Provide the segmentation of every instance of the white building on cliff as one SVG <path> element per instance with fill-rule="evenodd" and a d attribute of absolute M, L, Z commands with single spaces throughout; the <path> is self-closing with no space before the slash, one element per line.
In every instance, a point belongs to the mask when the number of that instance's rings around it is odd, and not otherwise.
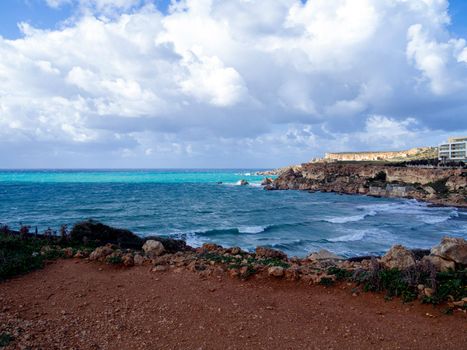
<path fill-rule="evenodd" d="M 448 142 L 439 145 L 438 150 L 438 154 L 439 160 L 446 161 L 462 161 L 467 162 L 467 136 L 464 137 L 452 137 L 448 138 Z"/>

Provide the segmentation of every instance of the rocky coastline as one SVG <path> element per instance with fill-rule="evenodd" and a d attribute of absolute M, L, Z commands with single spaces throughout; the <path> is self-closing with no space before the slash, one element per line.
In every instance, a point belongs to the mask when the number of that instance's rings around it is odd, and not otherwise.
<path fill-rule="evenodd" d="M 457 278 L 461 278 L 461 290 L 453 300 L 455 306 L 463 306 L 467 303 L 465 286 L 467 285 L 467 240 L 460 238 L 444 238 L 439 245 L 429 250 L 411 250 L 396 244 L 382 257 L 373 256 L 345 259 L 326 250 L 311 252 L 306 258 L 288 257 L 284 252 L 266 247 L 257 247 L 254 252 L 245 251 L 238 247 L 225 247 L 212 243 L 206 243 L 198 248 L 190 247 L 182 240 L 154 236 L 142 238 L 127 230 L 115 228 L 90 220 L 75 224 L 70 232 L 65 232 L 60 236 L 38 235 L 12 231 L 4 227 L 0 232 L 1 243 L 0 248 L 8 248 L 8 244 L 18 249 L 33 242 L 32 250 L 26 251 L 27 259 L 34 257 L 45 260 L 60 258 L 71 258 L 129 268 L 136 266 L 145 266 L 155 273 L 169 271 L 189 270 L 204 277 L 225 275 L 233 278 L 244 279 L 261 277 L 299 281 L 309 284 L 318 284 L 331 285 L 337 281 L 345 279 L 363 286 L 371 290 L 381 291 L 387 288 L 378 284 L 386 271 L 398 272 L 392 277 L 398 280 L 399 290 L 388 290 L 388 294 L 409 299 L 421 299 L 432 298 L 438 302 L 445 302 L 446 295 L 436 295 L 436 273 L 450 273 Z M 12 272 L 12 268 L 8 269 L 8 251 L 2 252 L 7 257 L 0 267 L 0 280 L 10 277 L 5 272 Z M 11 256 L 11 264 L 14 268 L 19 256 Z M 27 260 L 31 265 L 33 260 Z"/>
<path fill-rule="evenodd" d="M 186 333 L 186 325 L 180 328 L 180 335 L 173 336 L 174 325 L 183 325 L 187 320 L 191 323 L 213 321 L 207 328 L 239 326 L 235 336 L 236 344 L 242 341 L 242 335 L 254 326 L 256 331 L 244 339 L 255 339 L 261 344 L 269 344 L 270 336 L 260 333 L 264 321 L 276 325 L 279 318 L 289 325 L 290 309 L 297 309 L 297 316 L 303 314 L 308 298 L 317 299 L 306 308 L 312 314 L 326 318 L 329 325 L 347 327 L 349 322 L 355 324 L 353 334 L 359 334 L 361 321 L 375 324 L 373 318 L 391 314 L 396 323 L 411 317 L 424 324 L 420 329 L 426 329 L 426 324 L 444 313 L 457 316 L 430 326 L 434 331 L 449 322 L 454 334 L 458 334 L 467 309 L 467 244 L 466 239 L 447 237 L 430 250 L 411 250 L 399 245 L 393 246 L 385 255 L 347 259 L 325 250 L 314 252 L 303 258 L 288 257 L 284 252 L 266 247 L 258 247 L 253 251 L 245 251 L 238 247 L 223 247 L 209 242 L 195 249 L 183 241 L 157 236 L 142 238 L 127 230 L 118 229 L 93 221 L 76 223 L 70 232 L 63 230 L 60 236 L 31 234 L 24 229 L 17 232 L 0 227 L 0 301 L 4 303 L 0 311 L 0 340 L 7 349 L 32 348 L 39 344 L 50 349 L 73 348 L 116 348 L 115 344 L 137 337 L 135 343 L 122 348 L 146 348 L 144 344 L 166 344 L 168 348 L 180 348 L 180 336 Z M 248 314 L 253 309 L 261 309 L 263 319 L 257 324 Z M 348 306 L 350 320 L 337 316 L 341 303 Z M 350 335 L 347 331 L 342 337 L 334 334 L 333 339 L 341 344 L 348 344 Z M 320 323 L 311 317 L 301 333 L 312 327 L 319 328 Z M 390 334 L 375 328 L 378 343 Z M 401 329 L 398 336 L 412 341 L 414 335 Z M 394 298 L 403 301 L 399 309 L 386 303 Z M 294 333 L 279 324 L 276 329 L 286 336 Z M 242 302 L 233 301 L 233 309 L 224 311 L 230 301 L 238 298 L 242 292 Z M 243 303 L 245 317 L 239 318 L 234 314 Z M 249 340 L 235 348 L 257 348 Z M 197 327 L 201 333 L 200 346 L 210 335 Z M 292 348 L 300 348 L 304 340 L 298 337 Z M 452 336 L 455 344 L 464 342 L 461 338 Z M 372 348 L 374 339 L 368 339 L 366 348 Z M 271 298 L 280 289 L 282 297 Z M 355 343 L 362 344 L 361 336 L 356 336 Z M 43 271 L 31 271 L 50 265 Z M 54 323 L 52 329 L 44 325 Z M 445 329 L 437 337 L 445 335 Z M 383 321 L 380 327 L 387 328 Z"/>
<path fill-rule="evenodd" d="M 467 169 L 400 167 L 396 166 L 367 164 L 311 163 L 306 163 L 299 167 L 290 168 L 280 173 L 278 177 L 265 186 L 265 190 L 304 190 L 314 192 L 332 192 L 344 194 L 351 194 L 366 195 L 378 197 L 409 198 L 427 202 L 435 205 L 467 208 Z"/>

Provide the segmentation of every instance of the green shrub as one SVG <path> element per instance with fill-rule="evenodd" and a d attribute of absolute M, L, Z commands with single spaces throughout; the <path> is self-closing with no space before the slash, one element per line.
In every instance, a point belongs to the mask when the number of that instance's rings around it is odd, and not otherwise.
<path fill-rule="evenodd" d="M 379 171 L 372 179 L 372 181 L 382 182 L 386 182 L 387 176 L 385 172 L 383 171 Z"/>
<path fill-rule="evenodd" d="M 0 347 L 5 347 L 9 345 L 14 339 L 14 337 L 8 333 L 4 332 L 2 333 L 0 333 Z"/>
<path fill-rule="evenodd" d="M 427 185 L 433 188 L 437 194 L 444 195 L 448 193 L 449 191 L 448 187 L 446 185 L 448 178 L 443 178 L 445 179 L 436 180 L 438 181 L 428 183 Z"/>
<path fill-rule="evenodd" d="M 106 257 L 106 261 L 108 264 L 115 265 L 119 265 L 123 263 L 122 257 L 117 255 L 110 255 Z"/>
<path fill-rule="evenodd" d="M 333 279 L 326 277 L 322 277 L 319 282 L 320 285 L 327 286 L 332 286 L 334 283 Z"/>
<path fill-rule="evenodd" d="M 335 275 L 337 280 L 346 280 L 352 277 L 352 273 L 350 271 L 340 268 L 333 266 L 327 270 L 327 273 L 330 275 Z"/>

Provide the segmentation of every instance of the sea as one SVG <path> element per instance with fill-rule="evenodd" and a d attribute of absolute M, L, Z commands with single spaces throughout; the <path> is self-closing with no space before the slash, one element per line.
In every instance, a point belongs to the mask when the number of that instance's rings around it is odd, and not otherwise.
<path fill-rule="evenodd" d="M 65 223 L 70 229 L 74 223 L 88 219 L 94 219 L 112 226 L 128 229 L 141 236 L 157 235 L 184 239 L 195 248 L 209 241 L 224 246 L 238 246 L 251 252 L 258 246 L 266 246 L 282 250 L 291 256 L 303 257 L 314 251 L 325 249 L 346 257 L 384 254 L 393 244 L 401 244 L 410 248 L 429 248 L 437 244 L 443 236 L 467 237 L 467 210 L 450 207 L 431 207 L 427 204 L 413 200 L 380 198 L 329 193 L 311 193 L 304 191 L 265 191 L 260 184 L 264 176 L 257 176 L 256 171 L 265 169 L 171 169 L 145 170 L 0 170 L 0 222 L 18 230 L 21 225 L 28 225 L 41 232 L 49 228 L 56 231 Z M 241 179 L 248 181 L 247 187 L 238 185 Z"/>

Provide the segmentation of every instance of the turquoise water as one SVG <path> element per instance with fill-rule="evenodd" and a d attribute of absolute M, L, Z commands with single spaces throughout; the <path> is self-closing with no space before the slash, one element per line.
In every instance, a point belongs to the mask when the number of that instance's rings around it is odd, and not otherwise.
<path fill-rule="evenodd" d="M 21 223 L 37 227 L 41 231 L 49 227 L 58 230 L 61 224 L 71 224 L 84 219 L 93 218 L 110 225 L 129 229 L 140 235 L 163 235 L 186 239 L 194 247 L 206 242 L 213 242 L 227 246 L 239 246 L 250 251 L 260 244 L 284 250 L 291 255 L 303 256 L 314 250 L 324 248 L 345 256 L 379 254 L 386 251 L 393 244 L 400 243 L 412 248 L 428 248 L 439 242 L 444 235 L 467 238 L 467 211 L 454 208 L 433 208 L 415 201 L 293 191 L 264 191 L 259 184 L 263 177 L 254 175 L 256 170 L 235 169 L 231 170 L 145 170 L 97 171 L 93 170 L 69 171 L 52 170 L 32 171 L 0 171 L 0 221 L 16 229 Z M 250 182 L 249 186 L 235 185 L 242 178 Z"/>

